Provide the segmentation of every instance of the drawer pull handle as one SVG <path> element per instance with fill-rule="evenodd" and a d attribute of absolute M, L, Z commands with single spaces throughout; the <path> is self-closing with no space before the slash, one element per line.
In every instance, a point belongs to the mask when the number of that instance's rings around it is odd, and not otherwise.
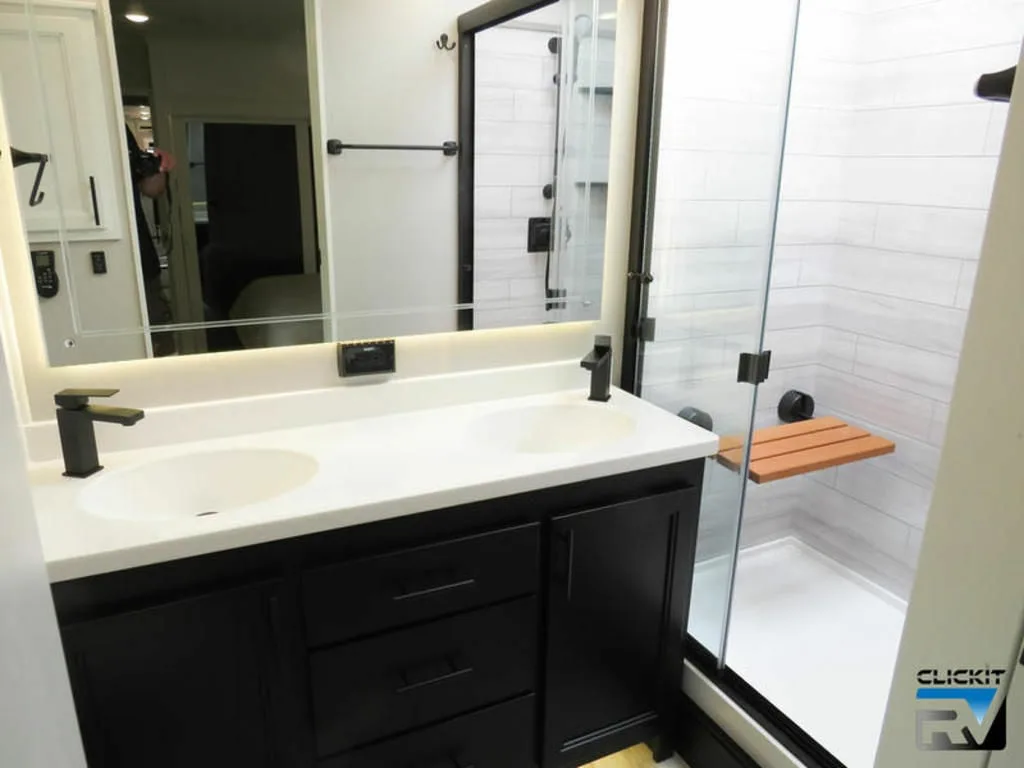
<path fill-rule="evenodd" d="M 475 577 L 466 579 L 441 585 L 406 592 L 393 596 L 393 601 L 400 601 L 427 596 L 460 588 L 474 585 L 476 581 Z"/>
<path fill-rule="evenodd" d="M 449 671 L 428 679 L 410 683 L 406 682 L 395 690 L 395 694 L 403 694 L 411 691 L 430 686 L 470 674 L 475 670 L 472 666 L 459 668 L 452 660 L 448 659 Z M 404 672 L 400 674 L 403 681 L 407 680 L 407 674 Z"/>

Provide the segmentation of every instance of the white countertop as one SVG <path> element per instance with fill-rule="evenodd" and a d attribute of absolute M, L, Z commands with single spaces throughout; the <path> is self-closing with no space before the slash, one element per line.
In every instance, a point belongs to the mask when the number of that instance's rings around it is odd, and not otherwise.
<path fill-rule="evenodd" d="M 105 471 L 87 480 L 64 479 L 60 461 L 36 465 L 29 471 L 42 543 L 51 581 L 57 582 L 460 505 L 713 455 L 719 449 L 717 436 L 616 388 L 609 404 L 587 403 L 585 392 L 579 390 L 441 408 L 285 430 L 139 450 L 100 454 Z M 276 498 L 214 516 L 149 521 L 108 519 L 81 510 L 77 496 L 88 485 L 127 468 L 172 457 L 241 448 L 278 448 L 302 452 L 316 459 L 320 469 L 307 484 Z M 512 408 L 580 403 L 595 408 L 613 407 L 631 416 L 636 426 L 629 435 L 603 445 L 573 452 L 523 453 L 514 451 L 496 435 L 481 434 L 481 417 Z M 145 429 L 145 420 L 133 429 Z"/>

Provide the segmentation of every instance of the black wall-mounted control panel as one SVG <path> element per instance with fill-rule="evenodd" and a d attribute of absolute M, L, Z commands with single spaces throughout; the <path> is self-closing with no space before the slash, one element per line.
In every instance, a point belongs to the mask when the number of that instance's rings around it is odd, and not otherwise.
<path fill-rule="evenodd" d="M 527 249 L 528 253 L 548 252 L 551 248 L 552 238 L 552 221 L 551 217 L 535 217 L 528 220 L 528 238 Z"/>
<path fill-rule="evenodd" d="M 373 341 L 338 344 L 338 367 L 340 376 L 347 377 L 395 373 L 396 367 L 395 340 L 377 340 Z"/>
<path fill-rule="evenodd" d="M 38 296 L 45 299 L 50 299 L 58 295 L 60 288 L 60 281 L 56 269 L 56 253 L 51 250 L 32 250 L 31 254 L 34 276 Z"/>
<path fill-rule="evenodd" d="M 107 274 L 108 270 L 106 255 L 104 251 L 92 251 L 90 254 L 93 275 L 103 275 Z"/>

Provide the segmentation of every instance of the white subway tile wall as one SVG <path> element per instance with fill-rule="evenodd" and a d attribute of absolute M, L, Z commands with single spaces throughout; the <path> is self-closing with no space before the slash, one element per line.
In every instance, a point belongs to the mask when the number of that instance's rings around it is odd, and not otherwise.
<path fill-rule="evenodd" d="M 742 544 L 757 543 L 775 535 L 796 535 L 906 598 L 909 592 L 938 464 L 1007 113 L 1006 106 L 981 101 L 972 93 L 978 75 L 1015 64 L 1024 30 L 1024 0 L 803 0 L 798 32 L 767 315 L 766 347 L 773 350 L 773 373 L 758 395 L 756 426 L 775 424 L 777 398 L 790 387 L 813 393 L 820 414 L 835 414 L 896 441 L 895 455 L 748 490 Z M 684 0 L 671 6 L 654 241 L 656 282 L 650 311 L 658 317 L 658 342 L 649 346 L 645 371 L 655 373 L 654 398 L 669 407 L 696 406 L 715 414 L 718 431 L 741 428 L 739 414 L 745 403 L 727 383 L 735 376 L 736 354 L 756 342 L 757 308 L 765 281 L 767 227 L 776 169 L 785 57 L 780 50 L 789 3 L 727 0 L 713 4 Z M 729 510 L 719 506 L 702 525 L 702 556 L 720 555 L 728 548 Z M 737 504 L 724 479 L 716 483 L 721 505 Z"/>
<path fill-rule="evenodd" d="M 543 196 L 544 185 L 552 182 L 557 90 L 552 80 L 557 60 L 547 47 L 553 32 L 500 26 L 477 35 L 475 69 L 477 78 L 474 231 L 474 328 L 487 328 L 545 322 L 543 279 L 547 254 L 527 252 L 528 219 L 552 216 L 552 203 Z"/>
<path fill-rule="evenodd" d="M 813 105 L 817 132 L 804 140 L 799 130 L 786 147 L 781 217 L 791 232 L 808 233 L 819 227 L 819 268 L 800 272 L 828 288 L 820 313 L 825 330 L 817 354 L 816 396 L 819 413 L 834 413 L 896 441 L 895 455 L 840 468 L 831 484 L 812 476 L 791 517 L 797 535 L 906 598 L 909 593 L 942 445 L 1006 116 L 1006 106 L 979 101 L 972 92 L 978 75 L 1014 64 L 1024 30 L 1024 3 L 1017 0 L 861 0 L 844 4 L 848 14 L 821 0 L 807 0 L 812 11 L 799 30 L 793 94 L 795 111 Z M 825 105 L 804 96 L 828 88 L 828 79 L 817 72 L 829 49 L 850 51 L 844 58 L 847 68 L 834 71 L 834 88 L 844 96 Z M 840 203 L 839 223 L 834 238 L 822 225 L 809 223 L 816 204 Z M 813 23 L 828 16 L 842 24 Z"/>
<path fill-rule="evenodd" d="M 574 91 L 565 121 L 567 153 L 559 169 L 562 207 L 572 234 L 564 251 L 567 258 L 552 260 L 552 286 L 564 289 L 571 297 L 587 297 L 593 306 L 582 314 L 545 308 L 547 253 L 527 252 L 529 218 L 553 217 L 553 201 L 545 198 L 544 188 L 555 181 L 554 157 L 559 93 L 555 80 L 559 57 L 549 49 L 549 41 L 562 30 L 537 27 L 540 21 L 527 19 L 525 24 L 494 27 L 477 35 L 475 48 L 476 66 L 474 253 L 474 328 L 487 328 L 548 322 L 596 316 L 602 285 L 612 100 L 610 84 L 614 67 L 615 38 L 601 38 L 596 51 L 599 83 L 592 99 L 581 95 L 585 89 Z M 591 187 L 575 182 L 589 179 Z M 580 46 L 592 51 L 586 40 Z"/>

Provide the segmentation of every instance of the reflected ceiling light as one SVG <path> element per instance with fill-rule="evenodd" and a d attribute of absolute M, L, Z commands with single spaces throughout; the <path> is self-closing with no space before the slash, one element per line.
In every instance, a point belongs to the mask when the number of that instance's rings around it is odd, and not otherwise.
<path fill-rule="evenodd" d="M 599 20 L 613 20 L 617 18 L 617 12 L 610 12 L 602 13 L 598 16 Z"/>
<path fill-rule="evenodd" d="M 134 3 L 129 6 L 124 15 L 127 20 L 136 24 L 140 24 L 148 22 L 150 18 L 140 4 Z"/>

